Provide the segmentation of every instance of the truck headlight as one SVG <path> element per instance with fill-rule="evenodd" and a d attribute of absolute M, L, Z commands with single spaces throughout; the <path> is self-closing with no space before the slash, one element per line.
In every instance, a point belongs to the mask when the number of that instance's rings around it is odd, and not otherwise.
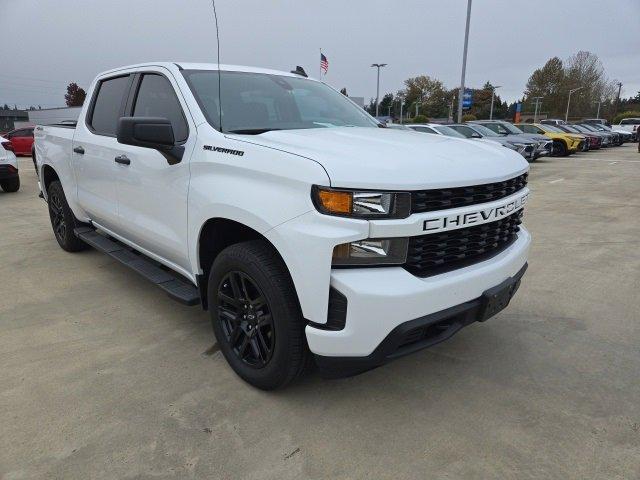
<path fill-rule="evenodd" d="M 386 239 L 367 239 L 338 245 L 334 248 L 333 253 L 332 266 L 362 266 L 385 265 L 400 265 L 406 262 L 409 238 L 388 238 Z"/>
<path fill-rule="evenodd" d="M 410 214 L 411 196 L 409 192 L 396 192 L 366 191 L 339 189 L 333 189 L 325 187 L 313 186 L 312 191 L 312 197 L 315 207 L 323 214 L 364 219 L 389 218 L 407 218 Z"/>

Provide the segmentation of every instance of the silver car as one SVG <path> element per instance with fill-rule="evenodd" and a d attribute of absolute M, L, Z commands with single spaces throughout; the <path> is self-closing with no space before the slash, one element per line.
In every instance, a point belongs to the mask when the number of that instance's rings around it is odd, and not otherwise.
<path fill-rule="evenodd" d="M 518 136 L 524 141 L 531 141 L 536 143 L 533 160 L 543 156 L 551 155 L 553 152 L 553 141 L 544 135 L 524 133 L 510 122 L 499 120 L 476 120 L 468 123 L 473 124 L 480 124 L 492 130 L 496 133 L 503 136 L 514 135 Z"/>
<path fill-rule="evenodd" d="M 455 130 L 467 138 L 501 144 L 506 147 L 519 152 L 526 160 L 532 160 L 537 146 L 537 142 L 523 140 L 520 136 L 512 135 L 503 136 L 496 133 L 490 129 L 479 124 L 451 124 L 447 126 Z"/>

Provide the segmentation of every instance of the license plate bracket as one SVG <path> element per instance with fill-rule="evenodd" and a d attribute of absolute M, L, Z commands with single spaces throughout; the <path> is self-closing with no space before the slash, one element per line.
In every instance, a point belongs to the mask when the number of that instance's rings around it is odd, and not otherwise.
<path fill-rule="evenodd" d="M 478 321 L 482 322 L 487 320 L 506 308 L 510 302 L 511 299 L 517 290 L 520 284 L 520 277 L 516 278 L 513 277 L 506 280 L 500 284 L 485 291 L 482 295 Z"/>

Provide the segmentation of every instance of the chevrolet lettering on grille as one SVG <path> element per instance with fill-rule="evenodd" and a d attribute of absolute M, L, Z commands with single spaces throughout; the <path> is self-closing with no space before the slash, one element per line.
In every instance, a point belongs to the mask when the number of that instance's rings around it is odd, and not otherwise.
<path fill-rule="evenodd" d="M 501 205 L 475 211 L 454 215 L 443 216 L 427 219 L 423 221 L 423 231 L 428 232 L 434 232 L 455 229 L 473 225 L 485 223 L 501 219 L 523 208 L 529 196 L 528 192 L 520 196 Z"/>

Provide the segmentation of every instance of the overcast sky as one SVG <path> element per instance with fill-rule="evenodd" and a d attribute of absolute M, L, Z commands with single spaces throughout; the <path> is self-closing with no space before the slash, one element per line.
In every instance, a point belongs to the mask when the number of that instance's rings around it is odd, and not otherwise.
<path fill-rule="evenodd" d="M 286 70 L 302 65 L 312 77 L 318 75 L 319 47 L 331 62 L 325 80 L 337 88 L 346 87 L 351 96 L 375 97 L 375 69 L 370 68 L 371 62 L 388 63 L 381 76 L 381 92 L 398 91 L 406 78 L 424 73 L 442 80 L 448 88 L 459 84 L 467 0 L 216 0 L 220 24 L 221 62 L 231 64 L 243 64 Z M 64 105 L 65 86 L 72 80 L 86 88 L 96 73 L 117 66 L 146 61 L 215 61 L 215 31 L 210 0 L 0 0 L 0 103 L 49 107 Z M 623 82 L 623 97 L 634 96 L 640 89 L 640 0 L 473 0 L 466 85 L 479 88 L 486 80 L 503 87 L 498 92 L 508 102 L 520 97 L 530 73 L 553 55 L 565 59 L 582 48 L 600 56 L 609 77 Z"/>

